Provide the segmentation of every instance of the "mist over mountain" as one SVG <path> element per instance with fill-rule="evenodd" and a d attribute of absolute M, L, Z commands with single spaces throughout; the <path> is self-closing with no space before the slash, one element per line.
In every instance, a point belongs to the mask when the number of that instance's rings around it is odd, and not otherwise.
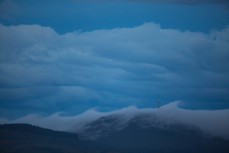
<path fill-rule="evenodd" d="M 229 0 L 66 0 L 0 0 L 0 153 L 229 153 Z"/>
<path fill-rule="evenodd" d="M 229 150 L 229 140 L 223 139 L 219 137 L 214 137 L 202 132 L 201 130 L 194 126 L 185 124 L 175 123 L 166 124 L 165 122 L 162 122 L 156 118 L 152 119 L 152 116 L 143 115 L 135 117 L 124 123 L 120 115 L 112 115 L 110 116 L 102 117 L 90 123 L 86 124 L 84 130 L 77 134 L 50 130 L 51 129 L 44 129 L 39 127 L 26 124 L 10 124 L 0 125 L 0 149 L 1 153 L 67 153 L 65 152 L 74 153 L 153 153 L 169 153 L 173 152 L 180 153 L 184 152 L 189 153 L 216 153 L 214 152 L 227 153 Z"/>
<path fill-rule="evenodd" d="M 140 117 L 141 116 L 146 116 L 141 118 L 145 120 L 144 124 L 148 125 L 152 122 L 150 126 L 161 125 L 179 124 L 190 125 L 199 128 L 203 132 L 214 137 L 216 136 L 225 139 L 229 140 L 229 121 L 228 123 L 229 109 L 217 110 L 192 110 L 184 109 L 179 106 L 182 103 L 177 101 L 160 107 L 159 109 L 155 108 L 138 108 L 134 106 L 129 107 L 113 111 L 107 112 L 100 112 L 94 109 L 89 110 L 79 115 L 67 116 L 60 112 L 58 112 L 49 116 L 44 116 L 37 114 L 31 114 L 14 120 L 10 120 L 6 118 L 0 118 L 0 123 L 26 123 L 42 127 L 60 131 L 65 131 L 69 132 L 80 133 L 84 131 L 87 127 L 89 125 L 95 122 L 99 121 L 100 118 L 108 118 L 109 119 L 114 118 L 115 122 L 113 127 L 125 127 L 130 121 Z"/>
<path fill-rule="evenodd" d="M 157 119 L 159 118 L 146 115 L 141 115 L 131 119 L 126 123 L 120 122 L 120 116 L 114 116 L 102 117 L 95 121 L 91 123 L 86 125 L 85 132 L 79 133 L 81 138 L 86 139 L 90 139 L 101 144 L 109 146 L 116 148 L 125 152 L 134 153 L 150 153 L 154 152 L 159 153 L 184 152 L 189 153 L 195 153 L 200 152 L 204 153 L 217 152 L 225 153 L 229 151 L 229 141 L 218 137 L 213 137 L 205 133 L 198 128 L 194 126 L 186 124 L 176 123 L 166 123 L 162 121 Z"/>
<path fill-rule="evenodd" d="M 229 150 L 228 123 L 227 117 L 229 112 L 228 110 L 210 110 L 206 111 L 202 110 L 186 110 L 179 107 L 179 102 L 175 102 L 158 108 L 153 108 L 141 109 L 134 107 L 130 107 L 123 109 L 104 113 L 93 110 L 90 110 L 77 116 L 63 116 L 59 113 L 44 117 L 32 114 L 16 120 L 1 120 L 1 123 L 12 123 L 9 125 L 5 125 L 1 126 L 1 149 L 5 148 L 7 153 L 12 151 L 8 147 L 13 144 L 13 150 L 19 149 L 30 151 L 38 150 L 42 153 L 48 150 L 48 152 L 86 152 L 103 152 L 108 153 L 113 151 L 123 153 L 169 153 L 174 152 L 179 153 L 183 152 L 190 153 L 213 153 L 217 152 L 224 153 L 228 153 Z M 53 129 L 53 130 L 45 130 L 39 128 L 35 126 L 22 125 L 18 123 L 27 123 Z M 16 145 L 15 138 L 19 144 L 21 145 Z M 57 130 L 61 132 L 53 131 Z"/>

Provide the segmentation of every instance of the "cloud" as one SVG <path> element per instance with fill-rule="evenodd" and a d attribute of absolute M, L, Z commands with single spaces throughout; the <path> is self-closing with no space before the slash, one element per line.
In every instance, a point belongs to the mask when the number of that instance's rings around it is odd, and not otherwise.
<path fill-rule="evenodd" d="M 142 2 L 157 3 L 165 3 L 180 4 L 192 4 L 190 5 L 197 4 L 229 4 L 228 0 L 127 0 L 125 1 L 136 2 Z M 101 0 L 98 2 L 107 2 L 107 0 Z M 88 2 L 92 2 L 95 0 L 85 0 Z M 75 1 L 79 2 L 77 1 L 81 2 L 83 0 L 75 0 Z"/>
<path fill-rule="evenodd" d="M 188 4 L 208 4 L 208 3 L 212 4 L 216 3 L 214 4 L 228 4 L 229 2 L 226 0 L 143 0 L 147 2 L 154 2 L 152 3 L 157 2 L 164 3 L 162 2 L 169 3 Z M 135 1 L 139 1 L 137 0 L 132 0 Z"/>
<path fill-rule="evenodd" d="M 144 109 L 140 109 L 133 106 L 114 111 L 108 112 L 99 112 L 93 109 L 87 111 L 79 115 L 73 116 L 64 116 L 60 113 L 56 113 L 49 116 L 41 116 L 36 114 L 32 114 L 12 121 L 5 119 L 0 119 L 0 123 L 28 123 L 56 130 L 78 132 L 82 132 L 85 127 L 85 125 L 91 122 L 95 121 L 101 117 L 106 117 L 116 115 L 114 116 L 120 117 L 118 124 L 128 124 L 128 121 L 140 115 L 148 115 L 152 116 L 148 118 L 147 123 L 148 124 L 152 118 L 152 126 L 160 126 L 155 124 L 155 116 L 160 123 L 167 124 L 181 123 L 184 124 L 193 125 L 210 135 L 224 138 L 229 139 L 229 123 L 228 121 L 229 109 L 221 110 L 188 110 L 177 107 L 180 102 L 173 102 L 169 104 L 161 107 L 159 110 L 150 108 Z"/>
<path fill-rule="evenodd" d="M 169 104 L 162 107 L 159 111 L 158 116 L 165 119 L 176 121 L 183 123 L 194 125 L 201 129 L 201 130 L 210 134 L 214 136 L 219 136 L 223 138 L 229 139 L 229 133 L 228 129 L 229 127 L 229 123 L 226 118 L 229 114 L 229 109 L 219 110 L 189 110 L 180 108 L 177 106 L 181 103 L 179 102 L 174 102 Z"/>
<path fill-rule="evenodd" d="M 25 107 L 25 112 L 32 107 L 32 110 L 53 112 L 69 110 L 80 112 L 91 107 L 101 107 L 106 109 L 123 107 L 133 104 L 144 107 L 154 106 L 155 97 L 160 93 L 165 103 L 170 101 L 179 99 L 187 101 L 201 101 L 228 102 L 229 98 L 229 64 L 228 62 L 229 54 L 228 50 L 229 46 L 229 29 L 227 28 L 221 31 L 213 31 L 207 34 L 203 33 L 184 31 L 169 29 L 162 29 L 159 25 L 152 23 L 147 23 L 133 28 L 118 28 L 110 30 L 97 30 L 89 32 L 83 32 L 77 31 L 61 35 L 56 33 L 52 28 L 35 25 L 26 25 L 10 26 L 0 25 L 0 44 L 1 48 L 0 57 L 0 76 L 1 108 L 8 108 L 20 105 Z"/>

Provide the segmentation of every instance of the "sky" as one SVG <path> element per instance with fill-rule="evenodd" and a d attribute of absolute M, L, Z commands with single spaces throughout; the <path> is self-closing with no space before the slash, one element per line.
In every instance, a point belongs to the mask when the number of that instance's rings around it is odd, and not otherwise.
<path fill-rule="evenodd" d="M 158 96 L 162 105 L 178 100 L 182 101 L 181 107 L 188 109 L 229 109 L 229 1 L 225 0 L 122 0 L 42 0 L 38 1 L 28 0 L 0 0 L 0 118 L 16 118 L 35 113 L 48 115 L 58 112 L 62 112 L 67 115 L 76 115 L 93 108 L 100 111 L 109 111 L 131 106 L 146 108 L 156 107 Z"/>

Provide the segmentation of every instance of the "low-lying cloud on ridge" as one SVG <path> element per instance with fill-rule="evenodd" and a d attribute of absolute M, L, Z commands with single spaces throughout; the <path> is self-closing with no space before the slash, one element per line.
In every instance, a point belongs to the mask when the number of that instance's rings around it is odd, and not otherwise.
<path fill-rule="evenodd" d="M 56 113 L 52 115 L 48 116 L 41 116 L 37 114 L 33 114 L 14 120 L 0 119 L 0 123 L 27 123 L 55 130 L 66 131 L 71 131 L 78 132 L 82 130 L 86 124 L 96 120 L 100 118 L 100 117 L 104 117 L 112 115 L 118 115 L 126 122 L 135 117 L 142 114 L 148 114 L 153 116 L 156 115 L 158 119 L 166 123 L 164 124 L 179 123 L 193 125 L 197 127 L 208 134 L 219 137 L 229 139 L 229 123 L 228 119 L 229 113 L 229 109 L 221 110 L 191 110 L 183 109 L 178 106 L 180 102 L 173 102 L 158 109 L 148 108 L 144 108 L 140 109 L 133 106 L 114 111 L 108 112 L 99 112 L 93 109 L 87 111 L 82 114 L 74 116 L 64 116 L 60 113 Z"/>

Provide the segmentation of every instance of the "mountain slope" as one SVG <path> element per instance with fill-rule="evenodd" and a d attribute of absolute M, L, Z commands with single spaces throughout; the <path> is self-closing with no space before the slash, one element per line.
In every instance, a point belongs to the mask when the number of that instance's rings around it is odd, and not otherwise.
<path fill-rule="evenodd" d="M 99 118 L 98 120 L 92 122 L 85 126 L 85 130 L 79 136 L 85 139 L 91 139 L 98 143 L 106 145 L 111 146 L 124 152 L 135 153 L 153 153 L 169 153 L 174 152 L 199 153 L 197 152 L 206 153 L 213 153 L 217 152 L 224 153 L 229 153 L 229 141 L 207 135 L 200 130 L 195 126 L 183 124 L 175 122 L 173 123 L 169 123 L 162 121 L 155 116 L 144 114 L 146 115 L 139 115 L 131 119 L 127 122 L 122 122 L 122 116 L 118 115 L 113 115 Z"/>
<path fill-rule="evenodd" d="M 80 140 L 78 139 L 78 135 L 70 133 L 64 132 L 60 132 L 42 128 L 39 127 L 26 124 L 9 124 L 5 125 L 0 125 L 0 152 L 3 153 L 59 153 L 99 153 L 103 151 L 104 152 L 110 152 L 110 149 L 106 147 L 97 144 L 90 141 Z"/>
<path fill-rule="evenodd" d="M 139 109 L 135 107 L 131 107 L 124 109 L 111 112 L 101 113 L 94 111 L 90 111 L 78 116 L 69 117 L 56 115 L 50 117 L 44 118 L 35 117 L 29 120 L 38 125 L 56 130 L 70 131 L 78 134 L 74 134 L 63 132 L 59 132 L 23 124 L 18 124 L 4 125 L 0 126 L 0 153 L 15 153 L 19 152 L 32 153 L 50 153 L 54 152 L 65 153 L 116 153 L 172 153 L 213 153 L 217 152 L 224 153 L 229 153 L 229 127 L 228 120 L 229 110 L 207 111 L 201 110 L 195 111 L 178 108 L 176 102 L 168 105 L 164 106 L 159 109 Z M 20 120 L 16 120 L 15 123 L 28 123 L 28 118 L 25 117 Z"/>

